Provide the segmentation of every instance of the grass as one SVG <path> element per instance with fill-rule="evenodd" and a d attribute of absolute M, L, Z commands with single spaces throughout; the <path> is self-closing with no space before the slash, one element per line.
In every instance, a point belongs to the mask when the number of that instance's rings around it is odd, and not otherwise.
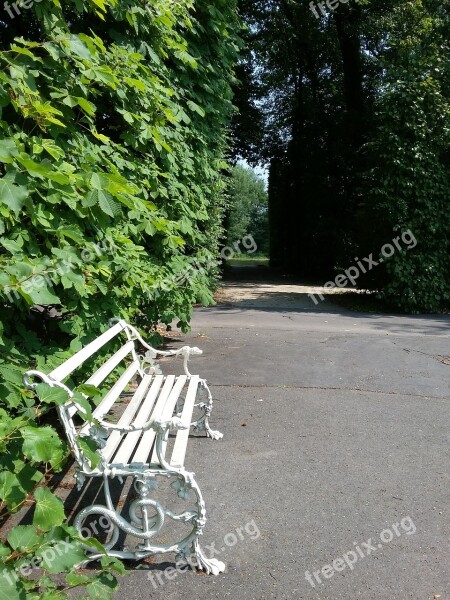
<path fill-rule="evenodd" d="M 230 266 L 269 266 L 269 258 L 264 256 L 258 256 L 246 254 L 244 255 L 237 256 L 226 261 L 226 264 Z"/>

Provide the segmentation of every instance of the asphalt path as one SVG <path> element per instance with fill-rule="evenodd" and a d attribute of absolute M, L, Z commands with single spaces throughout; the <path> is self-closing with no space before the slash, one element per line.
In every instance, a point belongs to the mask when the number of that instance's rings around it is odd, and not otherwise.
<path fill-rule="evenodd" d="M 174 347 L 188 344 L 201 347 L 205 354 L 192 360 L 192 370 L 209 379 L 216 401 L 211 424 L 225 434 L 221 441 L 193 438 L 189 444 L 186 466 L 195 472 L 206 502 L 208 519 L 201 542 L 206 553 L 227 563 L 227 573 L 213 577 L 189 570 L 183 573 L 174 572 L 175 556 L 167 555 L 123 577 L 117 598 L 206 599 L 404 600 L 450 600 L 450 316 L 415 317 L 354 313 L 336 306 L 329 300 L 316 306 L 305 301 L 305 294 L 291 289 L 258 289 L 258 284 L 250 284 L 252 296 L 229 293 L 224 304 L 195 311 L 191 333 L 173 338 Z M 227 284 L 239 292 L 247 283 Z"/>

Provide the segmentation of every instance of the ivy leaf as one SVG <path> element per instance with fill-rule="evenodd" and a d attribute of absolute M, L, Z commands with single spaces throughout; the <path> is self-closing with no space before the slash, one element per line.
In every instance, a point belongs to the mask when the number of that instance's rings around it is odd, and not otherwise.
<path fill-rule="evenodd" d="M 36 501 L 36 505 L 33 520 L 34 525 L 43 531 L 47 531 L 54 527 L 62 524 L 65 519 L 63 503 L 47 489 L 41 487 L 35 492 L 34 496 Z"/>

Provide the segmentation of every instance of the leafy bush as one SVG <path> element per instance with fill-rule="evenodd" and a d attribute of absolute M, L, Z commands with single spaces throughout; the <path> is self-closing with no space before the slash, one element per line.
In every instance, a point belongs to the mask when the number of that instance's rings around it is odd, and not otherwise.
<path fill-rule="evenodd" d="M 386 17 L 391 23 L 393 39 L 383 56 L 383 65 L 387 72 L 384 92 L 376 101 L 377 133 L 369 148 L 374 166 L 369 178 L 369 218 L 366 231 L 373 248 L 380 247 L 402 232 L 410 230 L 417 240 L 417 247 L 406 252 L 398 252 L 386 261 L 386 270 L 376 270 L 373 287 L 382 291 L 382 296 L 393 305 L 407 312 L 438 311 L 447 308 L 450 295 L 450 270 L 448 264 L 450 249 L 450 214 L 448 207 L 450 188 L 450 101 L 450 70 L 447 58 L 449 50 L 448 44 L 447 19 L 439 14 L 440 5 L 431 0 L 415 3 L 408 3 Z M 406 27 L 409 35 L 404 37 L 398 34 Z"/>
<path fill-rule="evenodd" d="M 110 317 L 119 316 L 149 328 L 160 321 L 169 323 L 176 318 L 180 327 L 187 329 L 193 302 L 210 303 L 222 218 L 227 125 L 232 109 L 233 64 L 238 48 L 235 2 L 226 0 L 194 1 L 80 0 L 43 0 L 10 22 L 2 15 L 0 33 L 4 47 L 0 54 L 0 337 L 0 401 L 1 427 L 0 496 L 2 510 L 10 514 L 29 501 L 36 505 L 34 523 L 14 534 L 0 550 L 4 570 L 16 570 L 44 545 L 56 543 L 63 536 L 76 534 L 63 524 L 62 506 L 44 485 L 48 469 L 61 468 L 67 451 L 51 425 L 38 426 L 41 418 L 58 403 L 54 400 L 38 401 L 22 386 L 22 372 L 31 366 L 47 371 L 105 328 Z M 100 597 L 115 586 L 108 569 L 92 584 L 70 573 L 66 585 L 87 584 L 91 596 Z M 21 576 L 8 587 L 8 598 L 38 597 L 37 586 Z M 63 597 L 45 577 L 39 584 L 45 598 Z M 40 517 L 42 507 L 52 507 L 52 518 Z"/>

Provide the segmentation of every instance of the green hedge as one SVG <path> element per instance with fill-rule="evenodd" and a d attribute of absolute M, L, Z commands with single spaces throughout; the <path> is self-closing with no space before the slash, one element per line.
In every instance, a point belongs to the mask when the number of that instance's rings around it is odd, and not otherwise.
<path fill-rule="evenodd" d="M 232 110 L 233 65 L 237 55 L 239 23 L 234 0 L 178 0 L 121 0 L 57 1 L 43 0 L 11 19 L 4 11 L 0 18 L 0 31 L 3 47 L 0 53 L 0 370 L 0 451 L 0 508 L 14 513 L 30 493 L 38 508 L 45 503 L 41 464 L 55 469 L 66 454 L 52 426 L 38 427 L 35 422 L 60 400 L 53 398 L 36 405 L 33 397 L 22 388 L 21 375 L 29 365 L 48 370 L 107 326 L 109 317 L 120 316 L 147 328 L 177 319 L 180 327 L 187 330 L 193 302 L 210 303 L 222 220 L 227 126 Z M 53 541 L 69 534 L 61 529 L 61 510 L 54 508 L 55 520 L 39 520 L 24 533 L 29 539 L 0 546 L 0 556 L 9 571 L 36 551 L 35 534 L 44 529 Z M 21 575 L 8 592 L 10 599 L 23 597 L 27 583 Z M 52 597 L 61 597 L 48 581 L 41 584 Z M 99 597 L 114 586 L 107 575 Z M 50 455 L 32 450 L 46 442 Z M 27 595 L 37 595 L 37 588 L 30 585 Z M 70 571 L 71 563 L 60 568 Z"/>

